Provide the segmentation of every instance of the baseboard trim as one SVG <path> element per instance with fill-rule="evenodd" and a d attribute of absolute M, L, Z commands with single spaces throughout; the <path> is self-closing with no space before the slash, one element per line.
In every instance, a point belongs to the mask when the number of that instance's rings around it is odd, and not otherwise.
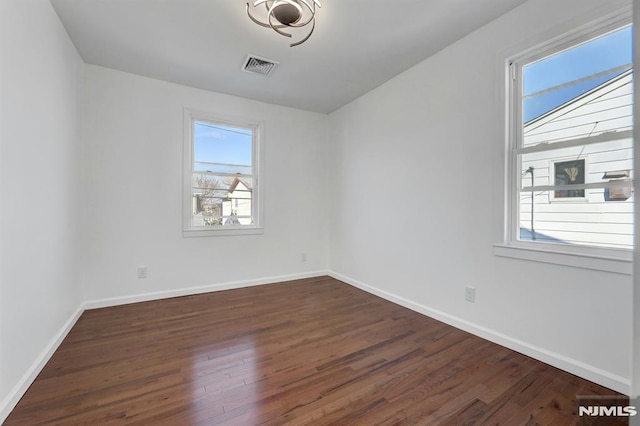
<path fill-rule="evenodd" d="M 624 394 L 629 395 L 631 390 L 630 380 L 557 353 L 538 347 L 503 334 L 491 329 L 481 326 L 407 299 L 397 295 L 366 284 L 334 271 L 329 271 L 328 275 L 343 282 L 397 304 L 465 331 L 553 366 Z"/>
<path fill-rule="evenodd" d="M 40 354 L 32 365 L 0 404 L 0 425 L 4 422 L 14 408 L 60 345 L 64 339 L 80 317 L 84 311 L 82 303 L 64 324 L 55 336 Z"/>
<path fill-rule="evenodd" d="M 172 290 L 139 294 L 128 296 L 100 299 L 84 302 L 84 309 L 93 309 L 148 301 L 199 294 L 211 292 L 270 284 L 328 275 L 328 271 L 323 270 L 303 273 L 283 275 L 257 279 L 238 281 Z"/>

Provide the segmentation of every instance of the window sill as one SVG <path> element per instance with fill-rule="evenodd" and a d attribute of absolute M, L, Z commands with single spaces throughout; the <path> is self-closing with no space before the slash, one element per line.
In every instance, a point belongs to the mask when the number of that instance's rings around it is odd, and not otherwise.
<path fill-rule="evenodd" d="M 189 229 L 183 230 L 183 237 L 189 238 L 192 237 L 204 237 L 227 236 L 255 235 L 259 235 L 264 233 L 264 228 L 260 227 L 252 227 L 244 228 L 234 227 L 232 228 L 226 227 L 218 229 Z"/>
<path fill-rule="evenodd" d="M 585 269 L 602 271 L 628 275 L 632 275 L 632 252 L 628 251 L 620 250 L 611 255 L 590 254 L 585 251 L 581 252 L 570 252 L 560 247 L 547 247 L 550 245 L 545 245 L 542 247 L 533 247 L 529 245 L 524 246 L 504 244 L 494 244 L 493 249 L 494 255 L 501 257 L 505 257 L 518 259 Z"/>

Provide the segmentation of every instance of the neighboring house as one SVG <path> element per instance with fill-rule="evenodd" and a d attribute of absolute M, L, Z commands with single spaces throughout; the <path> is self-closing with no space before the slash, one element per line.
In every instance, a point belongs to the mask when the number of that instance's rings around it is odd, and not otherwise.
<path fill-rule="evenodd" d="M 534 193 L 533 218 L 534 229 L 538 240 L 619 248 L 633 248 L 633 206 L 631 186 L 623 188 L 597 188 L 538 191 Z M 549 112 L 526 123 L 523 130 L 523 147 L 554 143 L 558 141 L 623 131 L 633 129 L 632 71 L 629 70 L 603 83 L 586 93 L 571 100 Z M 633 167 L 633 139 L 627 138 L 523 155 L 521 167 L 523 188 L 531 186 L 531 166 L 535 180 L 535 186 L 600 183 L 612 180 L 631 180 Z M 520 239 L 532 240 L 531 192 L 522 191 L 520 201 Z"/>
<path fill-rule="evenodd" d="M 231 181 L 224 182 L 213 180 L 209 187 L 200 182 L 201 186 L 193 191 L 192 209 L 193 213 L 193 226 L 229 225 L 250 225 L 252 222 L 252 189 L 247 180 L 236 178 Z"/>
<path fill-rule="evenodd" d="M 235 177 L 228 190 L 227 196 L 222 200 L 222 213 L 224 224 L 233 224 L 250 225 L 252 220 L 252 188 L 246 181 Z"/>

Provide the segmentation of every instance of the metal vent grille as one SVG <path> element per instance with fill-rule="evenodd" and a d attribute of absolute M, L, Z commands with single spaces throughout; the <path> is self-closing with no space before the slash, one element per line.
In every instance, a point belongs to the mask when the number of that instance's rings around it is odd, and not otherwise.
<path fill-rule="evenodd" d="M 249 72 L 264 75 L 268 75 L 277 67 L 279 63 L 268 59 L 259 57 L 254 55 L 248 55 L 245 61 L 242 69 L 247 72 Z"/>

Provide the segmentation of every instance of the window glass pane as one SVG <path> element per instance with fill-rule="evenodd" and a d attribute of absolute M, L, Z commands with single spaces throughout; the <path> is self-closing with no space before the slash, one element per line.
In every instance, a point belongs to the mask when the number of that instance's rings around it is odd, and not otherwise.
<path fill-rule="evenodd" d="M 252 225 L 253 181 L 252 172 L 253 130 L 207 122 L 194 122 L 194 158 L 192 182 L 192 227 L 221 226 L 233 226 Z"/>
<path fill-rule="evenodd" d="M 253 180 L 250 176 L 241 178 L 200 173 L 194 173 L 192 181 L 192 194 L 193 198 L 192 221 L 193 226 L 201 226 L 232 225 L 236 226 L 253 224 L 252 214 L 253 192 Z"/>
<path fill-rule="evenodd" d="M 627 27 L 527 65 L 523 67 L 522 117 L 523 125 L 523 146 L 528 146 L 596 135 L 607 132 L 632 129 L 632 61 L 631 28 Z"/>
<path fill-rule="evenodd" d="M 587 42 L 527 65 L 524 69 L 524 82 L 523 93 L 525 101 L 525 108 L 524 121 L 526 122 L 576 97 L 627 69 L 631 69 L 632 59 L 632 31 L 630 26 Z"/>
<path fill-rule="evenodd" d="M 224 165 L 229 165 L 226 167 L 234 173 L 236 168 L 242 173 L 251 173 L 252 155 L 252 131 L 248 129 L 232 127 L 209 123 L 199 122 L 194 123 L 194 153 L 195 169 L 200 171 L 207 170 L 223 172 L 229 172 L 226 170 L 216 170 Z"/>

